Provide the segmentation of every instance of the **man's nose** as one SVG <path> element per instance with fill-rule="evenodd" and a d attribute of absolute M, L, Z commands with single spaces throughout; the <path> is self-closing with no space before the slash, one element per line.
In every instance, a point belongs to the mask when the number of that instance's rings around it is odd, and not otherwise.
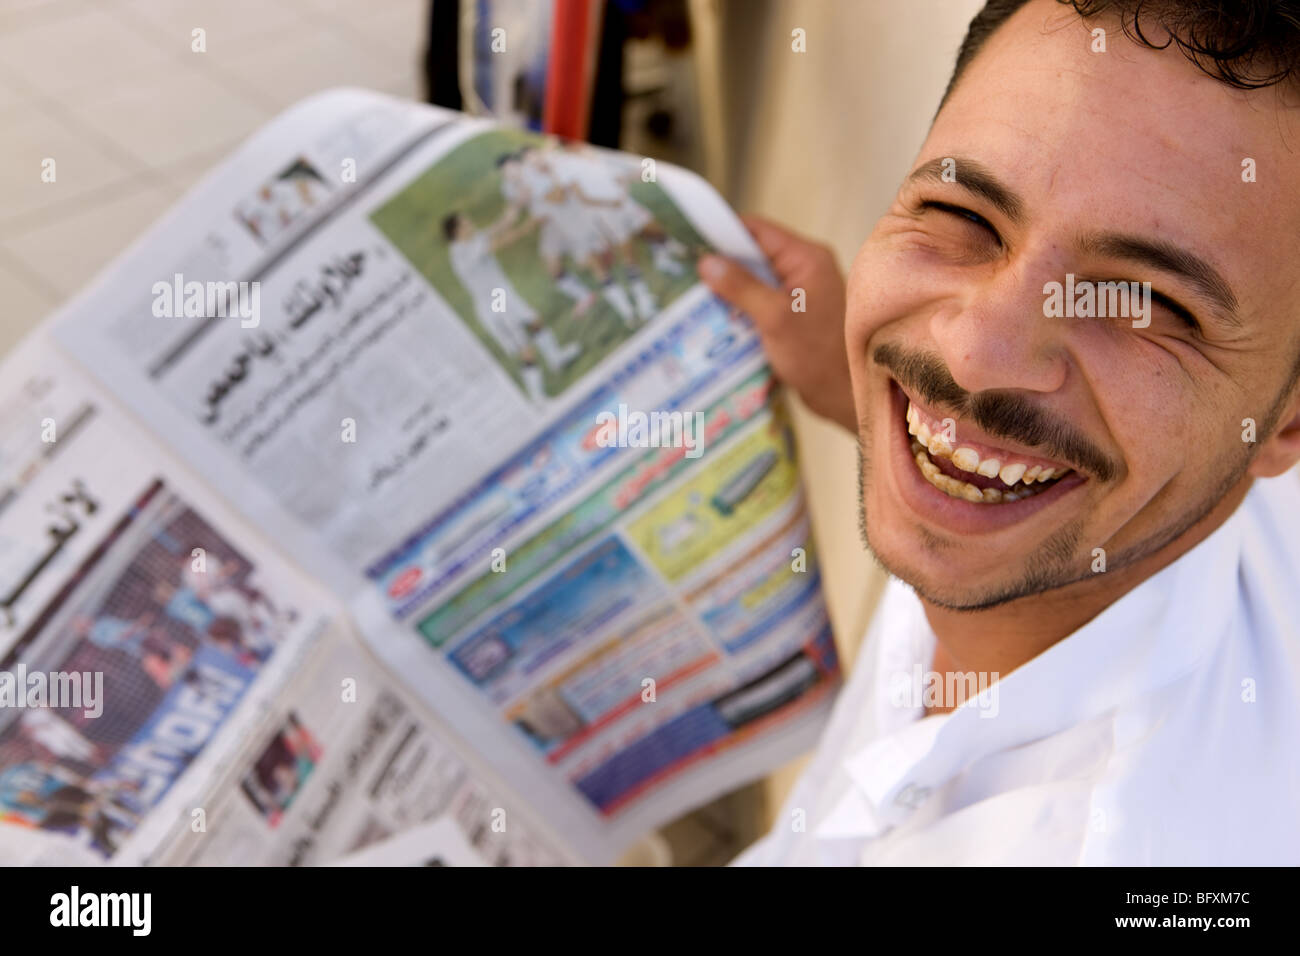
<path fill-rule="evenodd" d="M 1021 390 L 1045 393 L 1057 392 L 1066 382 L 1069 362 L 1062 319 L 1045 317 L 1043 286 L 1050 281 L 1061 281 L 1065 276 L 1054 263 L 1041 261 L 1004 267 L 982 281 L 974 284 L 931 318 L 931 332 L 943 360 L 956 382 L 967 391 L 974 393 L 990 390 Z"/>

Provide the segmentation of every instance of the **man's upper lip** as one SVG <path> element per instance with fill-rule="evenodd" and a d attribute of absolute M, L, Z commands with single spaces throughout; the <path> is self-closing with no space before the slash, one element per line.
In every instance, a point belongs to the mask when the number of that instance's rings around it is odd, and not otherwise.
<path fill-rule="evenodd" d="M 909 389 L 894 380 L 903 395 L 927 418 L 936 422 L 951 417 L 956 424 L 954 448 L 966 444 L 994 454 L 1010 455 L 1028 464 L 1056 468 L 1058 472 L 1077 469 L 1070 463 L 1047 458 L 1028 450 L 1026 446 L 991 436 L 967 420 L 939 412 L 919 399 Z"/>

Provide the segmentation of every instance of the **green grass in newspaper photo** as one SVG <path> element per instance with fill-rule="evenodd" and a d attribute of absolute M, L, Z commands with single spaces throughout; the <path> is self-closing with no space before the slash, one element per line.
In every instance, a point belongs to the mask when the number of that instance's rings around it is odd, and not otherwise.
<path fill-rule="evenodd" d="M 658 183 L 643 182 L 639 160 L 517 131 L 493 130 L 472 138 L 451 151 L 373 214 L 373 222 L 423 275 L 534 402 L 559 395 L 655 315 L 696 284 L 695 261 L 705 250 L 704 241 Z"/>

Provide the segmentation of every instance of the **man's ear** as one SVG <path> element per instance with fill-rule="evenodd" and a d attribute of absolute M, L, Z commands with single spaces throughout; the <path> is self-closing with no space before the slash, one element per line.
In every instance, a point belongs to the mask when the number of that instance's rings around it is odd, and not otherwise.
<path fill-rule="evenodd" d="M 1283 423 L 1262 444 L 1257 455 L 1248 468 L 1248 473 L 1255 478 L 1270 478 L 1284 473 L 1300 462 L 1300 388 L 1297 388 L 1287 402 L 1279 420 Z"/>

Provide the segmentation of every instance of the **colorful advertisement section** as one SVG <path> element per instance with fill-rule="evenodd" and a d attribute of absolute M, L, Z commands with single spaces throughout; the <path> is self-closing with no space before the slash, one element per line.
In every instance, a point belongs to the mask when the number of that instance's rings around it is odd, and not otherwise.
<path fill-rule="evenodd" d="M 794 711 L 811 705 L 836 686 L 839 667 L 828 622 L 814 640 L 800 651 L 742 687 L 690 709 L 614 754 L 609 760 L 574 781 L 575 786 L 602 814 L 611 815 L 644 792 L 698 760 L 749 740 L 770 725 L 792 716 Z"/>
<path fill-rule="evenodd" d="M 698 673 L 717 663 L 721 656 L 675 608 L 660 606 L 627 628 L 606 636 L 600 646 L 507 711 L 506 716 L 555 764 L 641 706 L 648 688 L 653 688 L 656 699 Z"/>
<path fill-rule="evenodd" d="M 709 461 L 707 468 L 677 488 L 629 526 L 628 535 L 669 581 L 677 581 L 709 560 L 792 500 L 799 490 L 792 438 L 788 428 L 777 418 L 755 430 Z"/>
<path fill-rule="evenodd" d="M 647 610 L 665 601 L 665 595 L 650 575 L 617 538 L 606 539 L 524 599 L 452 649 L 447 656 L 460 672 L 497 704 L 503 704 L 524 692 L 539 670 L 580 643 L 594 641 L 633 609 Z"/>
<path fill-rule="evenodd" d="M 742 362 L 758 356 L 758 339 L 747 322 L 732 318 L 728 308 L 712 297 L 703 301 L 573 409 L 410 536 L 404 543 L 365 571 L 382 590 L 394 617 L 404 618 L 447 582 L 469 571 L 487 568 L 492 549 L 516 530 L 593 477 L 597 471 L 616 458 L 633 459 L 639 450 L 597 445 L 598 415 L 620 405 L 668 411 L 685 407 L 688 400 Z"/>
<path fill-rule="evenodd" d="M 820 577 L 806 511 L 799 507 L 778 530 L 754 545 L 739 561 L 729 564 L 723 571 L 687 596 L 688 601 L 717 641 L 731 654 L 739 653 L 776 629 L 798 613 L 807 614 L 820 605 Z"/>
<path fill-rule="evenodd" d="M 474 619 L 553 566 L 576 547 L 612 526 L 627 510 L 707 458 L 688 459 L 682 446 L 652 450 L 531 538 L 511 548 L 507 574 L 486 571 L 418 623 L 418 629 L 434 647 L 440 647 Z M 706 449 L 725 441 L 753 420 L 771 415 L 772 379 L 765 369 L 749 377 L 705 412 L 704 442 Z"/>
<path fill-rule="evenodd" d="M 17 651 L 0 664 L 7 671 L 21 663 L 28 670 L 103 675 L 101 715 L 76 706 L 27 709 L 9 719 L 0 732 L 0 822 L 67 834 L 106 857 L 111 856 L 217 733 L 284 636 L 296 612 L 278 605 L 257 583 L 254 565 L 158 481 L 141 495 L 16 644 Z"/>
<path fill-rule="evenodd" d="M 715 420 L 735 428 L 733 441 L 684 473 L 685 481 L 626 527 L 632 538 L 668 578 L 691 581 L 682 596 L 699 617 L 683 613 L 648 567 L 619 536 L 607 536 L 557 574 L 537 580 L 556 526 L 575 529 L 574 516 L 585 512 L 594 528 L 612 525 L 629 504 L 680 464 L 647 455 L 577 509 L 513 552 L 509 573 L 487 575 L 469 587 L 474 600 L 500 600 L 511 591 L 509 577 L 533 578 L 530 593 L 463 639 L 446 645 L 450 662 L 504 712 L 504 717 L 601 812 L 609 815 L 697 760 L 749 738 L 821 698 L 838 677 L 838 665 L 819 591 L 819 574 L 793 465 L 792 440 L 782 416 L 770 414 L 768 383 L 765 376 L 750 379 L 717 406 Z M 474 605 L 460 597 L 457 613 L 443 608 L 422 622 L 421 629 L 437 646 L 439 621 L 461 623 Z M 768 638 L 764 661 L 750 657 L 742 677 L 726 657 L 754 647 Z M 658 701 L 664 717 L 651 719 L 645 701 Z"/>

